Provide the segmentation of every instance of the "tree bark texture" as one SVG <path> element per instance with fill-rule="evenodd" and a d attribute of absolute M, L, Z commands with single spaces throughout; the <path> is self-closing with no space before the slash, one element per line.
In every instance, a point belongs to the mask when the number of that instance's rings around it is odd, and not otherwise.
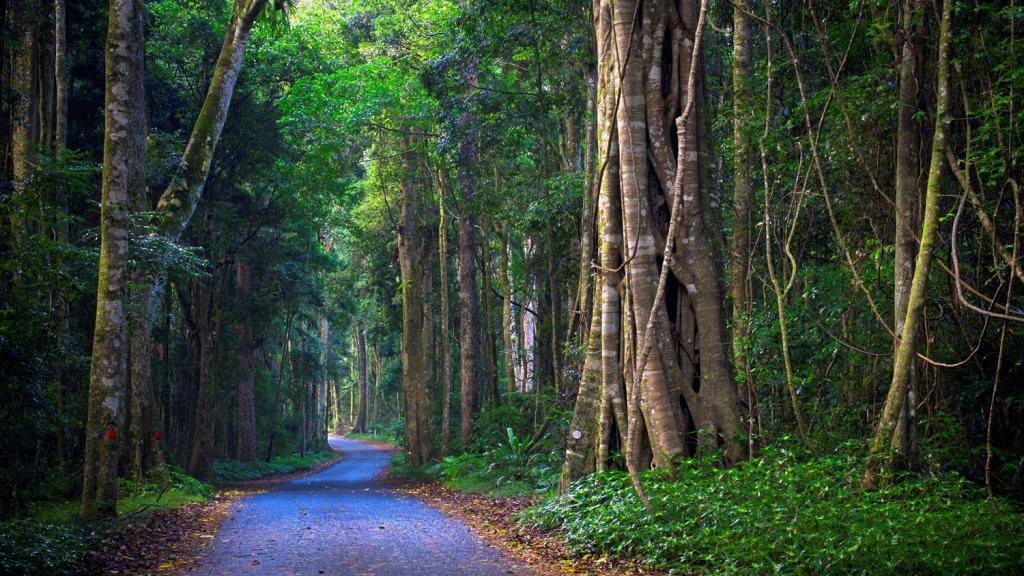
<path fill-rule="evenodd" d="M 637 463 L 664 466 L 679 457 L 690 455 L 699 442 L 710 450 L 723 449 L 728 464 L 745 457 L 744 433 L 724 322 L 721 264 L 704 228 L 700 182 L 701 92 L 698 71 L 692 96 L 687 86 L 698 14 L 693 0 L 639 2 L 600 0 L 595 6 L 598 74 L 597 97 L 597 160 L 595 168 L 599 186 L 597 228 L 600 281 L 599 307 L 595 306 L 590 330 L 600 337 L 600 385 L 591 385 L 591 374 L 584 375 L 577 404 L 578 410 L 571 431 L 579 431 L 590 448 L 571 443 L 563 469 L 562 486 L 605 465 L 610 451 L 622 449 L 631 414 L 636 414 Z M 670 207 L 678 190 L 681 195 L 681 215 L 669 263 L 662 258 L 670 223 Z M 631 383 L 649 318 L 653 318 L 651 346 L 635 391 Z M 686 123 L 687 139 L 684 158 L 680 158 L 677 121 L 691 96 L 694 105 Z M 662 266 L 670 266 L 663 299 L 656 296 Z M 690 420 L 704 433 L 694 437 Z M 588 355 L 585 371 L 595 372 Z"/>
<path fill-rule="evenodd" d="M 251 272 L 249 263 L 240 258 L 236 264 L 235 301 L 238 316 L 236 327 L 238 335 L 238 348 L 239 370 L 237 378 L 237 414 L 238 420 L 236 446 L 236 458 L 242 462 L 256 459 L 255 371 L 255 348 L 253 338 L 253 328 L 250 308 Z"/>
<path fill-rule="evenodd" d="M 472 444 L 474 420 L 481 383 L 482 362 L 481 349 L 480 308 L 476 280 L 476 221 L 473 204 L 476 193 L 476 170 L 478 153 L 476 139 L 476 114 L 468 109 L 459 120 L 463 131 L 458 153 L 459 159 L 458 178 L 460 195 L 458 276 L 460 307 L 460 343 L 461 387 L 460 394 L 461 440 L 464 448 Z M 469 94 L 473 93 L 477 83 L 476 60 L 467 64 L 465 75 Z"/>
<path fill-rule="evenodd" d="M 127 209 L 134 192 L 144 186 L 143 55 L 142 16 L 143 6 L 141 0 L 111 0 L 108 14 L 108 31 L 105 55 L 104 162 L 102 185 L 100 234 L 101 238 L 96 317 L 89 385 L 81 512 L 85 518 L 116 515 L 118 460 L 127 383 L 126 294 L 128 235 Z"/>
<path fill-rule="evenodd" d="M 946 137 L 943 126 L 947 119 L 949 107 L 949 66 L 951 38 L 952 0 L 943 0 L 936 80 L 936 113 L 920 238 L 920 246 L 916 257 L 903 327 L 899 334 L 894 360 L 892 380 L 872 444 L 870 457 L 864 476 L 865 487 L 877 486 L 879 473 L 901 464 L 907 456 L 899 444 L 897 429 L 907 398 L 913 364 L 916 358 L 918 335 L 922 323 L 921 314 L 924 307 L 928 276 L 936 238 L 939 213 L 939 195 L 945 159 Z"/>
<path fill-rule="evenodd" d="M 403 138 L 400 145 L 402 150 L 401 216 L 398 232 L 399 261 L 402 283 L 402 378 L 405 401 L 405 443 L 407 462 L 413 465 L 423 465 L 429 460 L 430 452 L 429 408 L 427 394 L 427 378 L 429 374 L 428 352 L 424 344 L 424 307 L 419 242 L 416 232 L 415 211 L 416 201 L 415 178 L 412 172 L 416 165 L 411 139 Z"/>

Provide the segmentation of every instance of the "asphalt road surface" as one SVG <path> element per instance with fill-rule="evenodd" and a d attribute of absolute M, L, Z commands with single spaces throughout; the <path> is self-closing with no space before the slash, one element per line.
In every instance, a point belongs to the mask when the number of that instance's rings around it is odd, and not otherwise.
<path fill-rule="evenodd" d="M 245 498 L 235 505 L 193 573 L 205 575 L 252 575 L 419 576 L 488 576 L 529 575 L 528 569 L 517 566 L 497 550 L 483 543 L 465 524 L 419 502 L 379 484 L 374 479 L 389 462 L 389 453 L 364 443 L 331 436 L 330 444 L 343 452 L 344 458 L 338 463 L 315 474 L 292 481 L 274 490 Z"/>

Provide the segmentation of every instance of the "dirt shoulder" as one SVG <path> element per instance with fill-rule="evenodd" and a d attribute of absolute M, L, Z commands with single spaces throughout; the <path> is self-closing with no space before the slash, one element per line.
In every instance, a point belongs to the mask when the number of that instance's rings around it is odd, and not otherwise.
<path fill-rule="evenodd" d="M 537 497 L 501 497 L 457 491 L 440 482 L 416 482 L 393 477 L 388 469 L 380 478 L 381 482 L 394 489 L 413 496 L 424 503 L 466 523 L 488 543 L 501 549 L 509 556 L 530 566 L 536 576 L 588 575 L 599 576 L 626 575 L 662 575 L 666 573 L 645 568 L 634 562 L 611 561 L 598 555 L 575 556 L 567 550 L 564 539 L 556 534 L 543 533 L 519 525 L 516 521 L 518 513 L 540 502 Z"/>

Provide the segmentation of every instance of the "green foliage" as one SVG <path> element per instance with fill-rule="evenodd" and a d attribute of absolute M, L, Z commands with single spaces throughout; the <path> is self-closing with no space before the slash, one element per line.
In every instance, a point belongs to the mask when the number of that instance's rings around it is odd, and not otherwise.
<path fill-rule="evenodd" d="M 87 525 L 78 518 L 79 500 L 36 502 L 29 506 L 29 516 L 13 519 L 0 524 L 0 573 L 7 575 L 68 574 L 78 573 L 83 555 L 120 526 L 116 521 L 99 525 Z M 153 469 L 142 482 L 121 480 L 118 512 L 119 516 L 142 515 L 159 508 L 170 508 L 206 501 L 213 497 L 213 487 L 188 475 L 179 467 L 166 465 Z"/>
<path fill-rule="evenodd" d="M 0 524 L 0 573 L 11 576 L 22 576 L 70 574 L 75 571 L 83 555 L 95 538 L 95 534 L 78 524 L 59 524 L 41 523 L 31 519 L 21 518 Z"/>
<path fill-rule="evenodd" d="M 1024 569 L 1024 513 L 1003 500 L 988 501 L 972 484 L 955 475 L 911 478 L 880 491 L 866 492 L 859 487 L 861 460 L 844 452 L 816 458 L 778 448 L 740 466 L 722 470 L 712 458 L 684 463 L 671 478 L 664 470 L 642 474 L 643 484 L 655 510 L 649 513 L 637 499 L 627 474 L 616 471 L 592 475 L 575 484 L 567 494 L 524 513 L 522 522 L 563 534 L 573 552 L 601 554 L 619 558 L 639 557 L 658 567 L 685 573 L 741 574 L 764 573 L 807 574 L 1012 574 Z"/>
<path fill-rule="evenodd" d="M 526 442 L 515 435 L 512 429 L 508 427 L 506 442 L 486 452 L 480 453 L 469 452 L 446 458 L 436 466 L 437 473 L 450 487 L 467 492 L 481 492 L 501 496 L 519 496 L 551 492 L 557 485 L 559 476 L 560 454 L 552 451 L 526 451 Z"/>
<path fill-rule="evenodd" d="M 474 439 L 470 451 L 483 452 L 504 445 L 509 441 L 509 429 L 516 438 L 531 437 L 534 430 L 534 408 L 535 398 L 533 394 L 516 393 L 503 398 L 501 405 L 481 411 L 475 422 Z"/>
<path fill-rule="evenodd" d="M 369 427 L 369 432 L 365 433 L 349 432 L 345 436 L 358 440 L 365 440 L 383 442 L 396 446 L 401 446 L 404 442 L 404 418 L 399 418 L 387 422 L 375 424 Z"/>
<path fill-rule="evenodd" d="M 256 479 L 310 469 L 323 462 L 339 456 L 336 452 L 311 452 L 303 456 L 295 454 L 274 457 L 270 462 L 259 460 L 245 462 L 236 460 L 220 461 L 214 462 L 214 471 L 215 483 L 219 484 Z"/>

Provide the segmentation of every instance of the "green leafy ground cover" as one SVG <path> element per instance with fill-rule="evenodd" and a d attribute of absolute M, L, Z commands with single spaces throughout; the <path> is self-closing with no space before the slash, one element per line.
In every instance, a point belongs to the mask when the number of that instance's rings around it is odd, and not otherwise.
<path fill-rule="evenodd" d="M 651 513 L 638 501 L 627 474 L 618 471 L 599 473 L 581 480 L 564 496 L 552 499 L 524 513 L 521 522 L 541 530 L 561 533 L 574 553 L 606 555 L 615 558 L 642 558 L 657 567 L 679 573 L 740 574 L 1024 574 L 1024 513 L 1008 501 L 986 500 L 981 489 L 957 476 L 908 478 L 878 491 L 864 491 L 859 484 L 862 462 L 854 455 L 839 454 L 815 458 L 785 450 L 769 451 L 753 461 L 731 469 L 721 469 L 710 459 L 686 462 L 670 478 L 665 470 L 643 474 L 643 484 L 655 510 Z"/>
<path fill-rule="evenodd" d="M 78 568 L 84 553 L 99 544 L 119 527 L 119 520 L 113 520 L 99 525 L 93 524 L 86 525 L 78 516 L 78 500 L 67 500 L 56 502 L 41 502 L 30 505 L 28 516 L 8 520 L 0 524 L 0 575 L 54 575 L 74 573 Z M 142 515 L 159 508 L 170 508 L 209 500 L 213 495 L 213 487 L 186 474 L 178 467 L 164 466 L 154 470 L 143 482 L 122 481 L 118 510 L 120 518 L 136 515 Z"/>
<path fill-rule="evenodd" d="M 322 462 L 329 460 L 338 456 L 338 452 L 328 451 L 322 452 L 310 452 L 303 456 L 295 454 L 274 457 L 271 461 L 260 460 L 250 461 L 227 460 L 223 461 L 216 461 L 213 466 L 214 470 L 215 484 L 229 484 L 235 482 L 258 479 L 273 476 L 287 474 L 310 469 Z"/>
<path fill-rule="evenodd" d="M 415 467 L 405 464 L 404 454 L 398 454 L 392 460 L 392 470 L 396 476 L 416 481 L 442 481 L 451 488 L 464 492 L 481 493 L 501 497 L 516 497 L 551 493 L 557 485 L 560 460 L 556 451 L 546 450 L 526 450 L 527 441 L 517 436 L 512 427 L 507 427 L 503 440 L 491 448 L 480 452 L 468 452 L 447 457 L 439 463 L 422 467 Z"/>

